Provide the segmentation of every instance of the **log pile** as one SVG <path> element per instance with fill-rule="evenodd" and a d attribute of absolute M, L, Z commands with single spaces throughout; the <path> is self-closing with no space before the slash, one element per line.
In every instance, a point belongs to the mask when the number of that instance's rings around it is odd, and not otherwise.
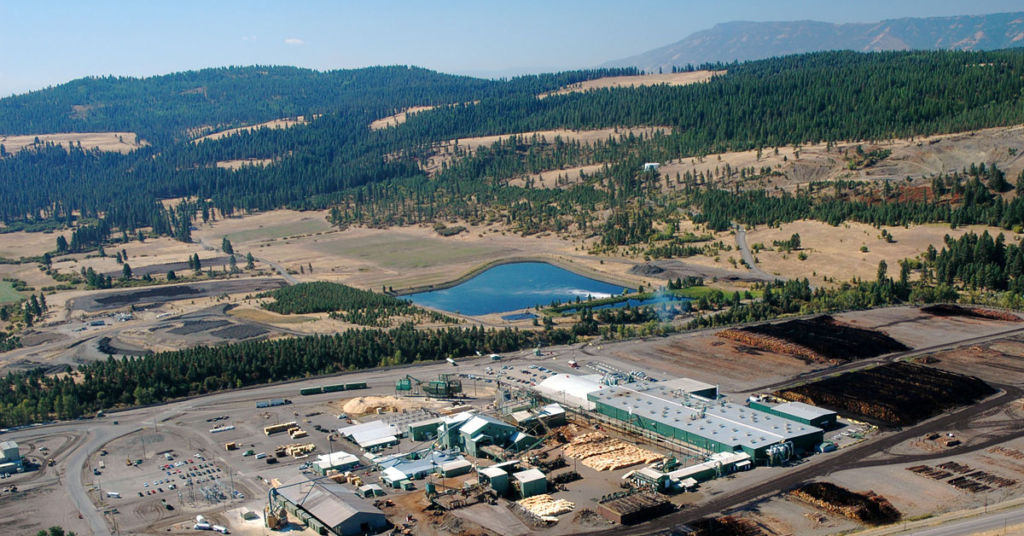
<path fill-rule="evenodd" d="M 899 362 L 838 375 L 773 393 L 777 397 L 806 403 L 835 410 L 841 413 L 858 415 L 866 419 L 894 426 L 908 426 L 947 410 L 979 400 L 996 392 L 993 388 L 979 379 L 933 368 L 904 362 Z"/>
<path fill-rule="evenodd" d="M 518 501 L 518 504 L 533 514 L 541 518 L 561 515 L 570 512 L 574 509 L 575 504 L 565 499 L 555 499 L 546 494 L 541 494 Z"/>
<path fill-rule="evenodd" d="M 568 457 L 575 458 L 585 465 L 598 471 L 615 470 L 642 463 L 649 463 L 660 460 L 664 457 L 650 451 L 607 436 L 599 432 L 594 432 L 577 436 L 571 440 L 569 444 L 564 447 L 563 454 Z"/>
<path fill-rule="evenodd" d="M 959 316 L 981 318 L 1014 322 L 1021 322 L 1022 320 L 1019 316 L 1005 312 L 996 310 L 974 307 L 970 308 L 949 304 L 938 304 L 921 308 L 921 311 L 936 316 Z"/>
<path fill-rule="evenodd" d="M 726 329 L 715 333 L 719 337 L 732 340 L 754 348 L 774 353 L 791 355 L 809 363 L 837 364 L 841 362 L 834 359 L 830 360 L 806 347 L 792 343 L 778 337 L 750 332 L 737 329 Z"/>
<path fill-rule="evenodd" d="M 839 514 L 851 519 L 873 525 L 887 524 L 897 521 L 902 514 L 886 499 L 869 491 L 865 493 L 856 493 L 846 489 L 827 482 L 814 482 L 803 486 L 791 492 L 794 497 L 812 504 L 827 511 Z"/>

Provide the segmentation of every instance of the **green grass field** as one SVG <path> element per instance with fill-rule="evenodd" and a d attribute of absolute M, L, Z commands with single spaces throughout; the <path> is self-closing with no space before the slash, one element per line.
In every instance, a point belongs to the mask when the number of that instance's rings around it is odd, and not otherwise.
<path fill-rule="evenodd" d="M 331 226 L 325 219 L 317 217 L 296 222 L 247 230 L 229 234 L 226 237 L 233 243 L 241 243 L 251 241 L 267 240 L 299 235 L 303 235 L 330 230 Z"/>
<path fill-rule="evenodd" d="M 20 292 L 15 291 L 11 283 L 7 281 L 0 281 L 0 304 L 13 303 L 20 301 L 24 297 Z"/>

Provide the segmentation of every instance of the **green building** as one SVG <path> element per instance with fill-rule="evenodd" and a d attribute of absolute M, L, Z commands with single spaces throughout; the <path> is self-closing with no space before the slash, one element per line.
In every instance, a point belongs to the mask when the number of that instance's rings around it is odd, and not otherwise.
<path fill-rule="evenodd" d="M 495 466 L 478 469 L 478 478 L 481 483 L 486 484 L 494 491 L 503 496 L 508 492 L 509 486 L 509 474 L 502 468 Z"/>
<path fill-rule="evenodd" d="M 507 446 L 518 432 L 515 427 L 493 418 L 481 415 L 476 415 L 459 427 L 459 435 L 463 449 L 466 453 L 476 457 L 481 456 L 481 447 L 488 445 Z"/>
<path fill-rule="evenodd" d="M 515 473 L 512 475 L 515 487 L 520 497 L 525 498 L 546 493 L 548 485 L 545 475 L 539 469 L 534 468 Z"/>
<path fill-rule="evenodd" d="M 693 396 L 682 390 L 659 385 L 641 384 L 620 384 L 589 393 L 588 398 L 595 406 L 595 411 L 606 416 L 687 444 L 709 453 L 744 452 L 757 464 L 772 464 L 814 449 L 823 439 L 822 429 L 744 406 Z"/>
<path fill-rule="evenodd" d="M 751 400 L 748 407 L 797 422 L 825 429 L 830 429 L 836 426 L 838 416 L 836 412 L 800 402 L 789 402 L 776 405 L 756 400 Z"/>
<path fill-rule="evenodd" d="M 439 417 L 411 423 L 408 426 L 408 437 L 415 441 L 427 441 L 438 437 L 438 430 L 445 418 Z"/>

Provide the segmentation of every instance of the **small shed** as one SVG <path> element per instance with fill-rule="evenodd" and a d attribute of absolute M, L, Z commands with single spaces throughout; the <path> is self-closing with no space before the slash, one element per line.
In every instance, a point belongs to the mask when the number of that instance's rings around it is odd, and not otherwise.
<path fill-rule="evenodd" d="M 361 486 L 357 488 L 357 495 L 364 498 L 371 498 L 385 495 L 385 493 L 381 486 L 377 484 L 366 484 L 368 485 Z"/>
<path fill-rule="evenodd" d="M 409 481 L 408 475 L 400 470 L 393 467 L 388 467 L 382 471 L 380 479 L 385 484 L 393 488 L 401 488 L 405 482 Z"/>
<path fill-rule="evenodd" d="M 538 469 L 534 468 L 512 474 L 517 489 L 521 498 L 527 498 L 536 495 L 547 493 L 547 488 L 548 484 L 545 475 Z"/>
<path fill-rule="evenodd" d="M 463 475 L 468 473 L 472 470 L 472 465 L 468 460 L 462 459 L 455 460 L 445 463 L 441 466 L 441 472 L 444 477 L 451 477 Z"/>
<path fill-rule="evenodd" d="M 478 470 L 479 480 L 482 483 L 487 484 L 496 492 L 500 495 L 504 495 L 509 490 L 509 474 L 504 470 L 498 467 L 490 466 Z"/>

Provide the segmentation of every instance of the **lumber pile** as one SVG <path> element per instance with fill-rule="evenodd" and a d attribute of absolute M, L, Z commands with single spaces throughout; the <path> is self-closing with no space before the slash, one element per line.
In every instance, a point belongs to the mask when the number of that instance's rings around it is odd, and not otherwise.
<path fill-rule="evenodd" d="M 598 471 L 615 470 L 642 463 L 649 463 L 660 460 L 664 457 L 650 451 L 607 436 L 599 432 L 595 432 L 576 436 L 563 450 L 564 455 L 578 460 L 585 465 Z"/>
<path fill-rule="evenodd" d="M 574 509 L 575 504 L 565 499 L 555 499 L 546 494 L 541 494 L 518 501 L 518 504 L 530 512 L 539 517 L 555 516 L 564 514 L 570 512 Z"/>
<path fill-rule="evenodd" d="M 316 445 L 313 443 L 308 443 L 304 444 L 300 443 L 293 443 L 291 444 L 278 446 L 275 451 L 283 451 L 285 455 L 292 456 L 294 457 L 310 453 L 316 449 Z"/>

